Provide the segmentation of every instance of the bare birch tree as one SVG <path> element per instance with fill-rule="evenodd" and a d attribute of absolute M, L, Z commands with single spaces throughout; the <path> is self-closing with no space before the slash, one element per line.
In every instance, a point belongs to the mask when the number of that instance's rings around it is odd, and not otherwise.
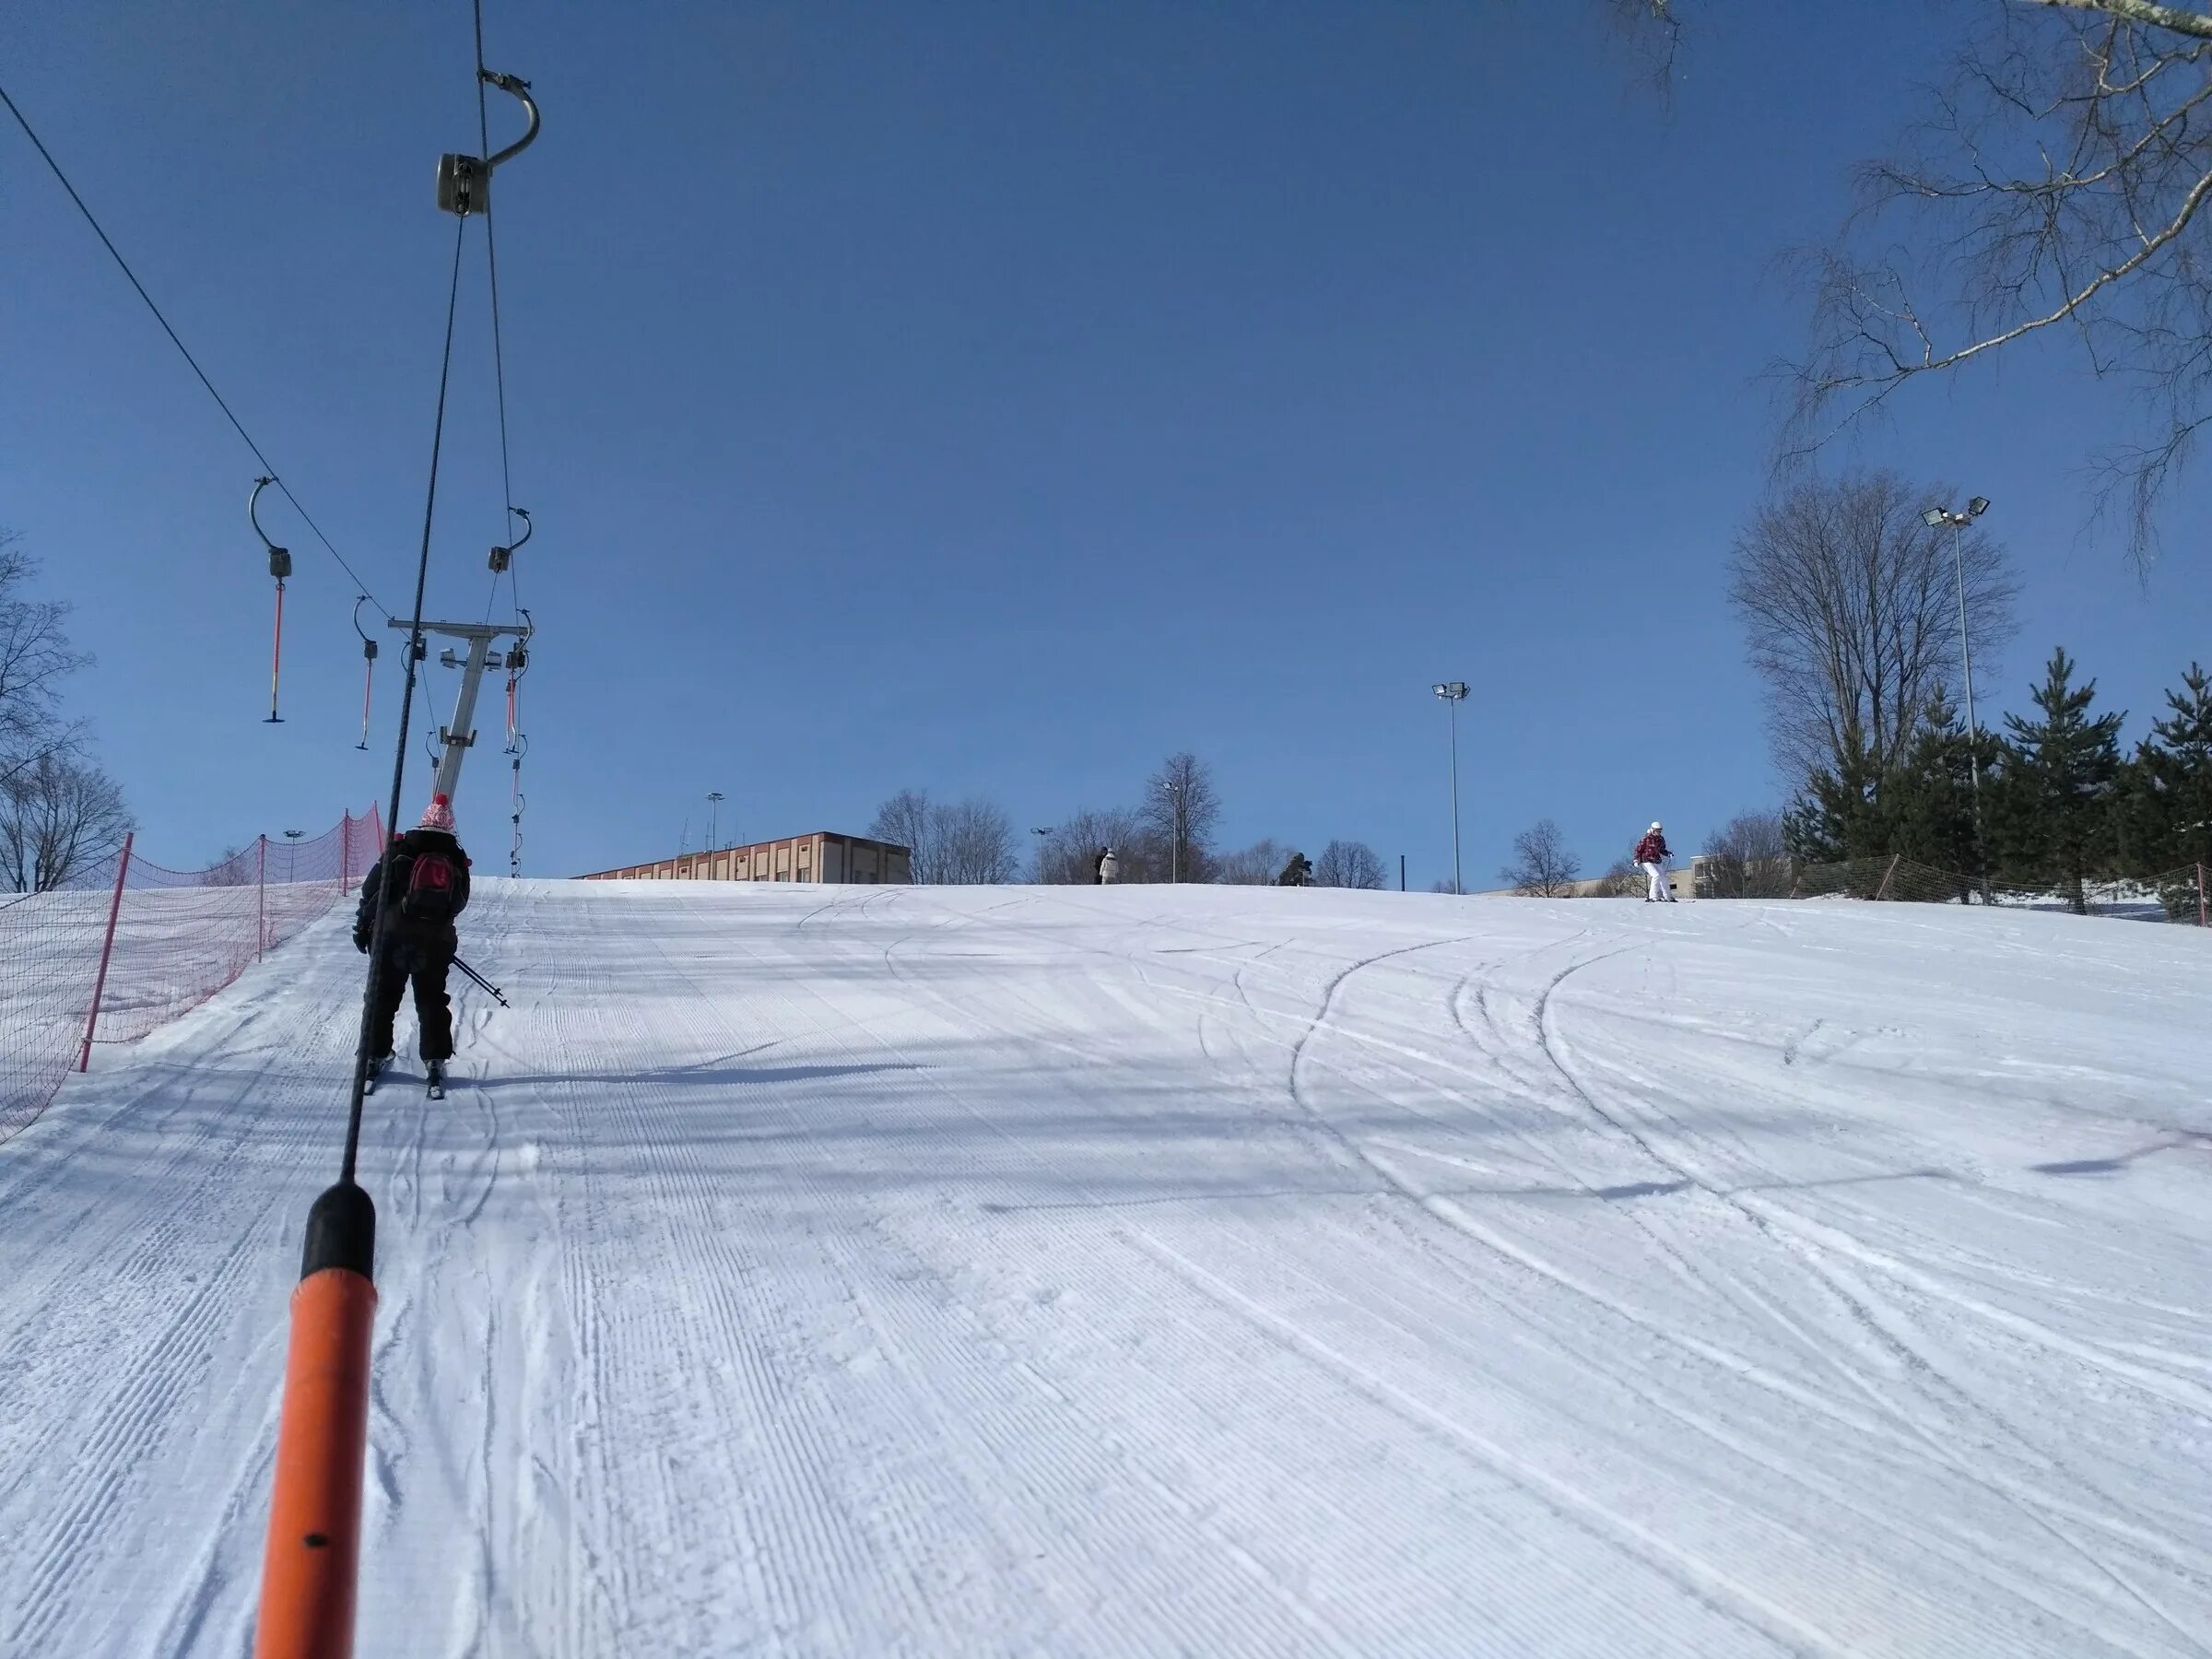
<path fill-rule="evenodd" d="M 1648 886 L 1648 877 L 1630 859 L 1624 857 L 1616 860 L 1609 865 L 1603 877 L 1596 878 L 1594 889 L 1586 896 L 1603 898 L 1636 897 L 1644 893 Z"/>
<path fill-rule="evenodd" d="M 1274 885 L 1289 853 L 1289 850 L 1271 837 L 1264 837 L 1251 845 L 1218 854 L 1213 860 L 1212 879 L 1221 885 L 1253 886 Z"/>
<path fill-rule="evenodd" d="M 1564 833 L 1555 820 L 1546 818 L 1513 838 L 1513 860 L 1500 871 L 1501 879 L 1520 895 L 1548 898 L 1566 896 L 1576 882 L 1580 865 L 1567 847 Z"/>
<path fill-rule="evenodd" d="M 2016 593 L 2001 546 L 1980 528 L 1929 527 L 1921 513 L 1948 497 L 1881 472 L 1837 481 L 1802 480 L 1764 507 L 1736 540 L 1730 563 L 1730 601 L 1747 626 L 1748 659 L 1769 687 L 1769 735 L 1793 789 L 1822 769 L 1841 775 L 1855 734 L 1879 773 L 1893 765 L 1910 742 L 1936 687 L 1959 665 L 1959 606 L 1953 559 L 1962 563 L 1972 645 L 1978 662 L 1992 664 L 2013 632 Z"/>
<path fill-rule="evenodd" d="M 1319 887 L 1377 890 L 1385 885 L 1385 870 L 1380 856 L 1365 842 L 1334 839 L 1327 843 L 1314 866 L 1313 884 Z"/>
<path fill-rule="evenodd" d="M 1191 882 L 1206 880 L 1211 840 L 1220 809 L 1209 766 L 1187 750 L 1169 758 L 1150 780 L 1141 810 L 1145 823 L 1164 848 L 1170 867 L 1164 878 Z"/>
<path fill-rule="evenodd" d="M 199 874 L 196 885 L 205 888 L 230 888 L 253 885 L 256 878 L 256 847 L 232 845 L 225 848 L 212 864 Z"/>
<path fill-rule="evenodd" d="M 63 722 L 60 713 L 60 687 L 67 676 L 87 665 L 91 658 L 72 647 L 65 629 L 70 606 L 58 601 L 34 599 L 27 591 L 38 567 L 11 533 L 0 531 L 0 787 L 34 768 L 45 758 L 65 756 L 75 751 L 82 731 Z"/>
<path fill-rule="evenodd" d="M 1742 812 L 1707 837 L 1697 867 L 1701 880 L 1697 897 L 1731 898 L 1787 897 L 1792 886 L 1783 815 L 1775 810 Z"/>
<path fill-rule="evenodd" d="M 1005 811 L 987 800 L 972 799 L 955 804 L 935 806 L 929 811 L 927 839 L 934 854 L 935 882 L 947 885 L 984 885 L 1011 883 L 1016 877 L 1018 865 L 1012 823 Z"/>
<path fill-rule="evenodd" d="M 936 850 L 932 832 L 931 805 L 926 792 L 909 788 L 900 791 L 880 805 L 867 832 L 871 839 L 909 848 L 912 883 L 919 885 L 933 885 L 938 880 Z"/>
<path fill-rule="evenodd" d="M 52 752 L 39 757 L 0 786 L 0 883 L 18 892 L 45 892 L 62 887 L 118 848 L 131 825 L 119 786 L 96 768 Z"/>
<path fill-rule="evenodd" d="M 994 804 L 976 797 L 957 803 L 934 803 L 925 791 L 909 788 L 900 792 L 880 805 L 867 834 L 872 838 L 909 848 L 912 879 L 915 885 L 970 885 L 1006 883 L 1017 879 L 1019 865 L 1013 824 L 1005 811 Z"/>

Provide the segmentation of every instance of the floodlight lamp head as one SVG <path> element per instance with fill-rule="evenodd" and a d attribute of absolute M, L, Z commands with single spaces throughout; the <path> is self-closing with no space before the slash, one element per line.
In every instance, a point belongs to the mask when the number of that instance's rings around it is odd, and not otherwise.
<path fill-rule="evenodd" d="M 1988 498 L 1976 496 L 1969 501 L 1968 512 L 1970 516 L 1977 518 L 1984 513 L 1991 504 Z"/>
<path fill-rule="evenodd" d="M 1949 514 L 1946 510 L 1938 507 L 1932 507 L 1923 513 L 1924 523 L 1930 527 L 1941 527 L 1949 522 Z"/>

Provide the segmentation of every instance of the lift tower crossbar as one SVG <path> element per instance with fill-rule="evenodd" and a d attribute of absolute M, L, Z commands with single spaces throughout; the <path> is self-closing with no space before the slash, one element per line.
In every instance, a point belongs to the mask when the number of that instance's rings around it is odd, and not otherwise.
<path fill-rule="evenodd" d="M 526 624 L 504 626 L 424 621 L 420 633 L 460 641 L 468 648 L 465 659 L 456 659 L 449 650 L 441 659 L 448 665 L 462 667 L 463 676 L 451 724 L 441 729 L 440 739 L 442 748 L 432 793 L 445 795 L 450 802 L 456 798 L 458 779 L 466 752 L 476 742 L 474 721 L 482 676 L 487 668 L 503 669 L 507 659 L 490 648 L 500 640 L 512 636 L 519 653 L 534 630 Z M 410 620 L 394 618 L 391 627 L 410 633 L 415 626 Z"/>

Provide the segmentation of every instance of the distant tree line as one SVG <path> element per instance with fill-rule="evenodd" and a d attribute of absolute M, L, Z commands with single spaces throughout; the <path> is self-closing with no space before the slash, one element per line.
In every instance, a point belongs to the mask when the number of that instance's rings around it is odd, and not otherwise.
<path fill-rule="evenodd" d="M 1087 807 L 1066 814 L 1055 825 L 1033 829 L 1030 879 L 1045 885 L 1089 885 L 1095 881 L 1099 854 L 1109 846 L 1114 850 L 1120 883 L 1212 883 L 1227 885 L 1302 885 L 1378 889 L 1385 885 L 1384 865 L 1371 846 L 1344 838 L 1329 841 L 1316 861 L 1269 836 L 1242 848 L 1223 850 L 1217 843 L 1222 806 L 1210 765 L 1189 750 L 1170 756 L 1151 776 L 1134 805 Z M 915 883 L 929 885 L 996 884 L 1020 879 L 1019 834 L 1007 812 L 990 801 L 935 802 L 923 790 L 906 789 L 882 803 L 869 830 L 870 836 L 911 848 Z"/>

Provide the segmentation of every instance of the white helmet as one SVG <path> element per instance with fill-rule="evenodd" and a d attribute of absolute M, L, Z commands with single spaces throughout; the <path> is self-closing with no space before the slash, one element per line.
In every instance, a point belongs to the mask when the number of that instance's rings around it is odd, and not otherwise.
<path fill-rule="evenodd" d="M 1658 821 L 1654 820 L 1650 826 L 1650 830 L 1655 832 L 1662 830 L 1662 824 Z"/>

